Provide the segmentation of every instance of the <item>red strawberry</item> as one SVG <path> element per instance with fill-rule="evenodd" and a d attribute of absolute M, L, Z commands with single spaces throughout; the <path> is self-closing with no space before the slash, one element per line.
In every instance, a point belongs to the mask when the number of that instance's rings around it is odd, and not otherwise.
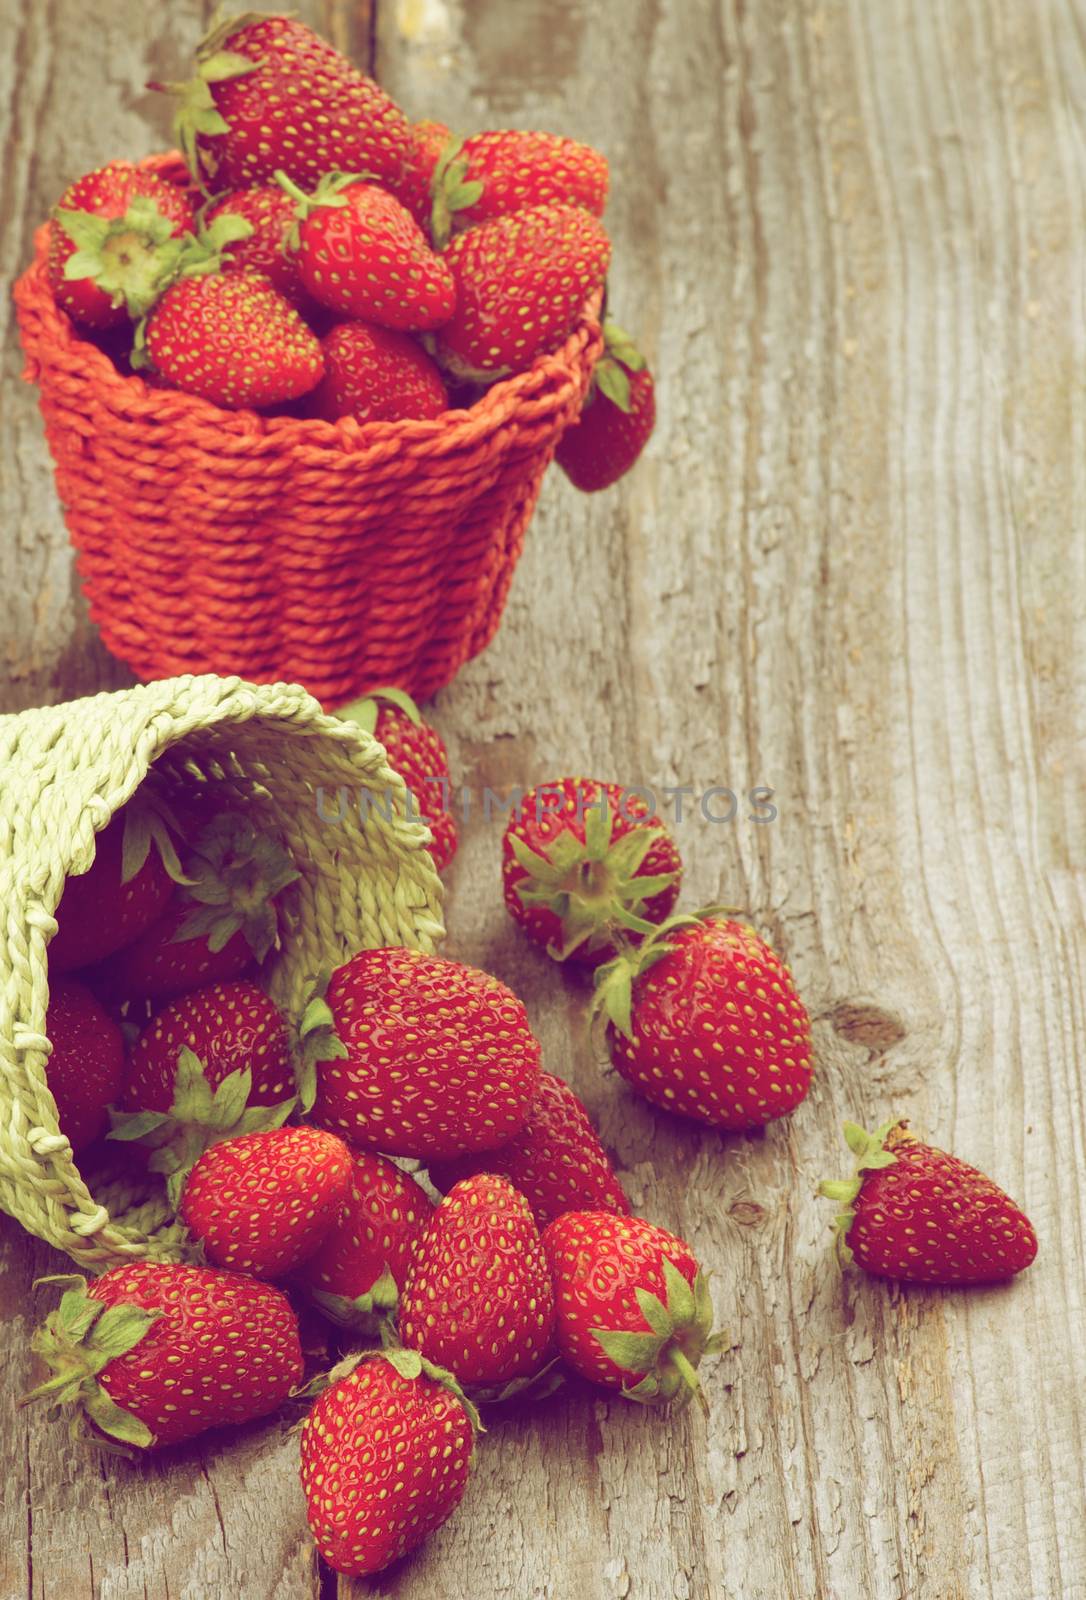
<path fill-rule="evenodd" d="M 387 190 L 355 176 L 335 172 L 321 182 L 309 197 L 282 172 L 277 181 L 297 200 L 299 266 L 303 282 L 315 300 L 337 312 L 402 331 L 432 330 L 448 320 L 455 305 L 455 291 L 448 263 L 431 250 L 426 238 L 406 208 Z"/>
<path fill-rule="evenodd" d="M 61 1280 L 68 1285 L 59 1306 L 33 1336 L 32 1346 L 56 1374 L 27 1398 L 48 1395 L 53 1401 L 74 1402 L 98 1431 L 140 1449 L 176 1444 L 215 1426 L 248 1422 L 276 1409 L 300 1381 L 304 1371 L 297 1321 L 286 1297 L 277 1289 L 236 1274 L 190 1266 L 139 1262 L 115 1267 L 88 1285 L 78 1276 Z"/>
<path fill-rule="evenodd" d="M 214 1265 L 264 1278 L 282 1277 L 313 1255 L 337 1219 L 347 1199 L 351 1181 L 351 1155 L 343 1141 L 317 1128 L 281 1127 L 226 1140 L 209 1147 L 194 1165 L 183 1190 L 180 1216 Z"/>
<path fill-rule="evenodd" d="M 198 47 L 196 76 L 189 84 L 153 85 L 181 96 L 176 122 L 177 136 L 194 172 L 202 173 L 217 188 L 241 189 L 270 178 L 281 167 L 298 183 L 314 183 L 330 171 L 365 171 L 384 183 L 398 180 L 408 145 L 408 121 L 387 94 L 308 27 L 288 16 L 248 13 L 215 26 Z"/>
<path fill-rule="evenodd" d="M 301 1477 L 310 1528 L 322 1558 L 338 1573 L 361 1577 L 380 1571 L 410 1551 L 445 1522 L 463 1497 L 472 1461 L 478 1416 L 449 1375 L 423 1361 L 416 1351 L 394 1350 L 368 1358 L 319 1396 L 302 1426 Z"/>
<path fill-rule="evenodd" d="M 500 1386 L 536 1375 L 550 1353 L 555 1315 L 554 1296 L 547 1262 L 527 1200 L 505 1179 L 485 1172 L 456 1183 L 438 1207 L 415 1256 L 402 1291 L 398 1322 L 403 1343 L 450 1372 L 464 1385 Z"/>
<path fill-rule="evenodd" d="M 90 991 L 81 984 L 70 980 L 55 980 L 51 983 L 46 1018 L 46 1032 L 51 1048 L 46 1069 L 47 1083 L 57 1105 L 59 1127 L 75 1152 L 85 1148 L 104 1132 L 108 1121 L 106 1107 L 120 1096 L 124 1073 L 124 1042 L 119 1028 Z"/>
<path fill-rule="evenodd" d="M 503 888 L 506 908 L 525 933 L 555 958 L 593 966 L 613 955 L 616 932 L 635 939 L 668 916 L 678 895 L 682 871 L 681 857 L 664 824 L 651 814 L 641 793 L 595 780 L 568 777 L 535 787 L 523 796 L 502 837 Z"/>
<path fill-rule="evenodd" d="M 159 374 L 175 387 L 226 408 L 271 406 L 309 392 L 321 378 L 323 365 L 319 341 L 291 304 L 262 278 L 249 273 L 233 272 L 184 277 L 168 289 L 152 310 L 145 326 L 145 352 Z"/>
<path fill-rule="evenodd" d="M 497 377 L 529 368 L 539 354 L 556 349 L 569 334 L 586 302 L 604 283 L 611 255 L 610 242 L 601 222 L 581 207 L 553 203 L 535 206 L 485 222 L 456 236 L 443 254 L 455 283 L 455 311 L 439 333 L 439 356 L 458 377 Z"/>
<path fill-rule="evenodd" d="M 557 449 L 556 459 L 575 487 L 587 493 L 605 489 L 622 477 L 636 462 L 651 435 L 655 421 L 654 381 L 639 352 L 622 330 L 609 323 L 604 326 L 608 353 L 597 363 L 590 391 L 578 422 L 565 431 Z"/>
<path fill-rule="evenodd" d="M 410 792 L 415 814 L 429 824 L 432 833 L 431 854 L 439 871 L 444 871 L 455 855 L 458 841 L 456 821 L 448 807 L 449 791 L 449 763 L 447 749 L 436 729 L 423 720 L 414 701 L 402 690 L 387 687 L 373 690 L 363 699 L 341 709 L 338 715 L 353 721 L 377 738 L 385 748 L 390 765 L 402 776 Z"/>
<path fill-rule="evenodd" d="M 453 138 L 449 128 L 445 124 L 430 120 L 424 120 L 412 125 L 409 130 L 407 151 L 401 175 L 394 187 L 395 195 L 409 211 L 424 233 L 429 239 L 433 214 L 433 182 L 438 164 Z"/>
<path fill-rule="evenodd" d="M 182 236 L 191 232 L 195 221 L 191 199 L 183 189 L 125 161 L 115 161 L 77 180 L 67 189 L 54 210 L 49 234 L 48 277 L 58 305 L 83 325 L 101 329 L 114 328 L 144 314 L 177 264 Z"/>
<path fill-rule="evenodd" d="M 239 814 L 225 812 L 207 825 L 183 860 L 188 883 L 180 887 L 165 911 L 139 941 L 94 969 L 93 982 L 104 994 L 121 999 L 135 997 L 164 1000 L 204 985 L 233 979 L 264 959 L 278 943 L 282 891 L 299 876 L 290 858 L 274 840 L 256 833 L 251 823 Z"/>
<path fill-rule="evenodd" d="M 524 1004 L 503 984 L 491 975 L 443 958 L 396 947 L 362 951 L 333 974 L 325 999 L 313 1000 L 301 1025 L 306 1051 L 318 1063 L 312 1121 L 338 1132 L 357 1145 L 427 1160 L 500 1145 L 523 1125 L 540 1075 L 540 1046 L 530 1030 Z"/>
<path fill-rule="evenodd" d="M 757 1128 L 790 1111 L 807 1095 L 812 1076 L 810 1022 L 787 967 L 751 927 L 721 916 L 672 918 L 638 949 L 620 956 L 599 972 L 596 1004 L 609 1017 L 608 1039 L 612 1063 L 630 1084 L 653 1103 L 721 1129 L 735 1131 Z"/>
<path fill-rule="evenodd" d="M 430 1163 L 429 1178 L 439 1190 L 448 1190 L 454 1183 L 478 1173 L 500 1174 L 507 1178 L 530 1204 L 537 1226 L 542 1228 L 565 1211 L 588 1209 L 629 1213 L 629 1204 L 583 1105 L 570 1087 L 550 1073 L 542 1072 L 524 1127 L 507 1143 L 494 1150 Z"/>
<path fill-rule="evenodd" d="M 83 873 L 69 875 L 54 914 L 59 925 L 47 948 L 50 973 L 63 973 L 110 955 L 137 938 L 161 913 L 174 891 L 174 878 L 182 876 L 167 824 L 155 801 L 144 797 L 141 790 L 94 838 L 94 858 Z"/>
<path fill-rule="evenodd" d="M 921 1142 L 900 1119 L 893 1118 L 871 1135 L 853 1123 L 845 1123 L 845 1138 L 857 1161 L 852 1179 L 822 1183 L 819 1192 L 844 1207 L 836 1219 L 839 1251 L 845 1263 L 853 1261 L 875 1275 L 917 1283 L 953 1285 L 993 1282 L 1009 1278 L 1029 1266 L 1037 1254 L 1037 1238 L 1026 1216 L 995 1183 L 956 1157 Z"/>
<path fill-rule="evenodd" d="M 225 246 L 222 252 L 222 270 L 227 273 L 242 272 L 265 277 L 274 289 L 305 316 L 315 308 L 301 280 L 299 258 L 286 244 L 295 223 L 295 203 L 277 183 L 234 191 L 217 202 L 208 210 L 206 221 L 208 226 L 223 216 L 239 217 L 252 228 L 252 233 Z"/>
<path fill-rule="evenodd" d="M 437 163 L 433 188 L 433 234 L 440 247 L 447 239 L 453 223 L 460 228 L 554 201 L 580 206 L 600 218 L 606 205 L 609 177 L 607 159 L 595 149 L 566 137 L 536 131 L 498 130 L 479 133 L 447 145 Z"/>
<path fill-rule="evenodd" d="M 321 341 L 325 376 L 309 398 L 307 409 L 310 415 L 332 421 L 350 415 L 362 424 L 367 421 L 436 418 L 450 408 L 440 370 L 423 349 L 408 335 L 370 323 L 355 321 L 338 325 Z"/>
<path fill-rule="evenodd" d="M 557 1338 L 562 1357 L 579 1375 L 645 1403 L 662 1403 L 696 1394 L 703 1405 L 696 1370 L 703 1356 L 719 1350 L 723 1336 L 712 1336 L 713 1315 L 707 1281 L 687 1243 L 645 1220 L 600 1212 L 567 1212 L 548 1226 L 541 1239 L 552 1270 L 557 1306 Z"/>
<path fill-rule="evenodd" d="M 338 1323 L 368 1331 L 374 1315 L 394 1310 L 418 1243 L 424 1235 L 434 1209 L 429 1196 L 413 1178 L 382 1156 L 368 1151 L 354 1154 L 350 1192 L 340 1218 L 298 1274 L 297 1281 L 308 1288 L 318 1307 Z"/>
<path fill-rule="evenodd" d="M 173 1101 L 179 1053 L 185 1046 L 199 1058 L 208 1084 L 215 1089 L 233 1072 L 246 1071 L 252 1076 L 247 1104 L 269 1107 L 291 1098 L 296 1091 L 286 1022 L 276 1005 L 254 982 L 243 980 L 211 985 L 186 993 L 161 1009 L 136 1042 L 132 1052 L 122 1102 L 127 1111 L 168 1112 Z"/>

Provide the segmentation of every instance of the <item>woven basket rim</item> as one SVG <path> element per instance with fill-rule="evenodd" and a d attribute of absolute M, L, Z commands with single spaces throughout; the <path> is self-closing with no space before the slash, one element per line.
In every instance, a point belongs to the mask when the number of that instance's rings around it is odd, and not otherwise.
<path fill-rule="evenodd" d="M 34 258 L 13 285 L 15 301 L 31 305 L 44 324 L 45 342 L 52 346 L 51 360 L 64 359 L 117 398 L 120 407 L 161 414 L 177 422 L 188 420 L 248 437 L 264 437 L 288 447 L 304 444 L 333 447 L 348 453 L 388 441 L 441 439 L 451 447 L 514 416 L 519 406 L 552 383 L 576 383 L 581 353 L 598 331 L 602 290 L 589 297 L 570 333 L 556 351 L 539 355 L 529 369 L 494 382 L 470 408 L 452 408 L 434 419 L 379 420 L 361 423 L 349 416 L 330 423 L 320 419 L 268 416 L 250 408 L 228 409 L 178 389 L 153 387 L 141 375 L 121 373 L 107 354 L 79 332 L 70 318 L 56 303 L 48 281 L 47 264 L 50 222 L 46 220 L 34 231 Z M 179 151 L 150 154 L 133 164 L 154 171 L 184 164 Z M 27 350 L 30 377 L 39 352 Z"/>

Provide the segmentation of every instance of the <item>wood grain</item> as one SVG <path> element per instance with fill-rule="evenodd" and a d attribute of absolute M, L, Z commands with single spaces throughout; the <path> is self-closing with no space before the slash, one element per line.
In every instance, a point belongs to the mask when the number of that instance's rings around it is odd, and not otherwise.
<path fill-rule="evenodd" d="M 587 500 L 551 475 L 496 643 L 440 696 L 434 712 L 471 794 L 580 770 L 632 784 L 775 789 L 776 822 L 681 823 L 689 905 L 720 897 L 745 906 L 788 956 L 816 1019 L 818 1077 L 808 1103 L 760 1139 L 719 1139 L 664 1120 L 597 1069 L 584 1031 L 584 992 L 513 937 L 500 907 L 497 826 L 473 815 L 452 875 L 450 951 L 499 973 L 527 1000 L 550 1066 L 575 1082 L 614 1148 L 637 1209 L 688 1235 L 714 1274 L 714 1298 L 736 1345 L 706 1376 L 713 1418 L 659 1419 L 582 1391 L 494 1423 L 462 1511 L 422 1553 L 362 1592 L 413 1600 L 782 1600 L 1079 1600 L 1086 1595 L 1083 1444 L 1086 1347 L 1077 1335 L 1085 1286 L 1081 1061 L 1086 1044 L 1086 390 L 1086 124 L 1086 23 L 1073 0 L 717 0 L 385 1 L 369 9 L 300 7 L 358 49 L 372 41 L 381 78 L 412 112 L 470 126 L 550 126 L 600 144 L 613 163 L 614 309 L 641 337 L 660 379 L 660 425 L 647 458 L 619 489 Z M 72 1455 L 41 1421 L 5 1408 L 0 1596 L 303 1599 L 334 1592 L 309 1555 L 289 1442 L 273 1428 L 140 1470 Z M 816 1180 L 841 1168 L 840 1120 L 878 1119 L 895 1108 L 998 1178 L 1026 1204 L 1043 1242 L 1037 1265 L 1013 1287 L 958 1296 L 892 1290 L 836 1273 Z M 162 141 L 161 113 L 133 85 L 181 64 L 198 7 L 27 6 L 5 72 L 16 87 L 3 181 L 5 269 L 25 259 L 31 226 L 76 169 Z M 77 603 L 32 399 L 9 384 L 0 575 L 9 596 L 2 703 L 15 707 L 127 680 L 96 643 Z M 5 1386 L 21 1392 L 30 1277 L 57 1259 L 4 1229 Z M 90 107 L 95 73 L 111 88 Z"/>

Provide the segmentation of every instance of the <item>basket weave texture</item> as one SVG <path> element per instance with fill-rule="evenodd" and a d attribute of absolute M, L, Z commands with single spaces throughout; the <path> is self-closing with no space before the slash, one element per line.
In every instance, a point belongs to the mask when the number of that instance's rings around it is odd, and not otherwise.
<path fill-rule="evenodd" d="M 578 417 L 603 342 L 593 301 L 561 349 L 492 388 L 472 407 L 432 420 L 336 424 L 230 410 L 122 373 L 56 306 L 46 275 L 48 228 L 36 232 L 34 261 L 15 286 L 15 298 L 28 378 L 36 382 L 61 501 L 90 610 L 108 648 L 143 680 L 183 673 L 237 673 L 254 682 L 296 680 L 331 707 L 382 683 L 395 683 L 423 700 L 444 686 L 494 635 L 544 473 L 565 428 Z M 177 155 L 151 157 L 143 164 L 176 180 L 184 175 Z"/>
<path fill-rule="evenodd" d="M 92 1194 L 59 1130 L 56 1106 L 46 1084 L 47 947 L 66 876 L 90 868 L 97 834 L 155 767 L 155 780 L 171 803 L 206 800 L 244 814 L 288 849 L 300 876 L 282 895 L 284 942 L 269 964 L 269 991 L 293 1023 L 299 1021 L 314 976 L 362 948 L 396 944 L 431 951 L 442 935 L 441 886 L 426 847 L 429 830 L 407 817 L 403 781 L 389 769 L 382 746 L 352 723 L 331 718 L 297 685 L 254 686 L 235 678 L 185 677 L 0 718 L 0 907 L 4 935 L 0 950 L 0 1207 L 93 1272 L 134 1258 L 172 1259 L 182 1253 L 183 1229 L 169 1219 L 161 1186 L 132 1175 L 131 1156 L 122 1153 Z M 359 802 L 363 790 L 377 799 L 367 807 Z"/>

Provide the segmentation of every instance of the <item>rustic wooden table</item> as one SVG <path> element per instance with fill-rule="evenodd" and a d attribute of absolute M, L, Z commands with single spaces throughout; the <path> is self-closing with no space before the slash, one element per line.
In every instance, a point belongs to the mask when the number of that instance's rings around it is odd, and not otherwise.
<path fill-rule="evenodd" d="M 500 904 L 497 827 L 472 822 L 451 879 L 449 950 L 498 973 L 526 998 L 551 1067 L 572 1079 L 597 1116 L 637 1207 L 690 1238 L 715 1275 L 714 1295 L 736 1347 L 707 1373 L 711 1421 L 692 1411 L 671 1421 L 581 1391 L 494 1426 L 461 1513 L 426 1549 L 371 1590 L 403 1600 L 953 1600 L 1074 1600 L 1086 1595 L 1083 1130 L 1079 1059 L 1086 1047 L 1086 594 L 1085 11 L 1070 0 L 659 0 L 313 0 L 296 8 L 375 70 L 409 110 L 465 127 L 516 124 L 566 130 L 604 148 L 613 166 L 614 308 L 642 334 L 660 380 L 660 423 L 648 457 L 619 489 L 588 500 L 551 475 L 498 640 L 435 705 L 461 779 L 476 792 L 574 770 L 647 785 L 772 786 L 780 814 L 772 824 L 683 822 L 688 900 L 743 903 L 789 958 L 815 1019 L 817 1077 L 808 1103 L 762 1138 L 716 1138 L 656 1115 L 592 1063 L 582 994 L 512 934 Z M 31 1280 L 61 1262 L 6 1223 L 1 1229 L 0 1590 L 4 1600 L 312 1599 L 356 1592 L 316 1566 L 295 1477 L 296 1442 L 275 1426 L 218 1439 L 165 1465 L 101 1462 L 13 1404 L 30 1380 Z M 205 8 L 121 0 L 8 1 L 2 267 L 13 274 L 29 255 L 31 229 L 70 178 L 108 158 L 163 146 L 167 116 L 143 81 L 180 74 Z M 838 1274 L 816 1180 L 842 1166 L 841 1119 L 877 1121 L 893 1108 L 995 1175 L 1026 1204 L 1043 1242 L 1037 1266 L 1010 1288 L 954 1295 L 896 1291 Z M 11 710 L 131 681 L 99 646 L 78 595 L 35 407 L 9 339 L 2 476 L 0 705 Z"/>

